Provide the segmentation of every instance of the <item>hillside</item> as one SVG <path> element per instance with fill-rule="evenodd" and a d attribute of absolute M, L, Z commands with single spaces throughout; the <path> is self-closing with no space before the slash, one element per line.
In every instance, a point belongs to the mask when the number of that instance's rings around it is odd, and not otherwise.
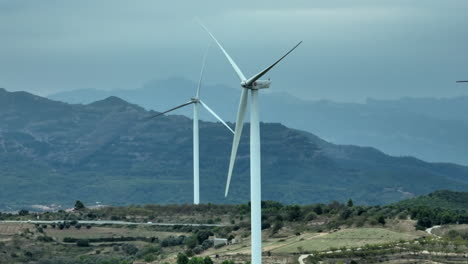
<path fill-rule="evenodd" d="M 442 161 L 468 165 L 468 143 L 466 135 L 468 134 L 468 119 L 465 114 L 468 110 L 468 97 L 440 98 L 404 98 L 396 100 L 381 100 L 369 99 L 364 103 L 341 103 L 323 100 L 317 101 L 310 101 L 302 99 L 283 93 L 276 93 L 274 82 L 271 91 L 263 94 L 260 103 L 263 120 L 269 122 L 278 122 L 292 128 L 308 131 L 336 144 L 349 144 L 363 146 L 372 146 L 389 154 L 399 156 L 415 156 L 427 161 L 438 162 Z M 89 103 L 114 95 L 149 109 L 160 110 L 172 107 L 181 103 L 193 96 L 197 84 L 184 79 L 174 78 L 169 80 L 148 82 L 144 87 L 138 89 L 105 91 L 89 89 L 58 93 L 50 96 L 51 99 L 72 103 Z M 223 117 L 234 122 L 239 96 L 239 90 L 234 88 L 221 85 L 208 85 L 203 87 L 201 97 Z M 210 116 L 202 113 L 201 118 L 209 121 L 213 121 Z M 176 112 L 190 117 L 190 110 Z M 216 98 L 223 98 L 222 102 Z"/>
<path fill-rule="evenodd" d="M 446 209 L 463 211 L 468 212 L 468 192 L 457 192 L 445 190 L 439 190 L 441 191 L 436 191 L 427 195 L 424 195 L 409 199 L 396 203 L 397 206 L 408 208 L 426 207 L 433 208 L 441 208 Z"/>
<path fill-rule="evenodd" d="M 19 214 L 0 214 L 0 263 L 43 263 L 60 264 L 64 263 L 95 264 L 163 263 L 218 264 L 249 263 L 251 242 L 249 204 L 224 205 L 214 204 L 190 205 L 138 205 L 118 207 L 104 207 L 91 209 L 82 204 L 73 211 L 59 211 L 40 214 L 23 211 Z M 396 208 L 392 205 L 386 206 L 365 206 L 355 205 L 350 201 L 345 204 L 334 202 L 328 204 L 286 205 L 272 201 L 262 201 L 262 234 L 263 264 L 296 263 L 312 254 L 305 263 L 323 263 L 327 264 L 346 263 L 454 263 L 466 263 L 468 244 L 468 214 L 438 209 L 418 209 Z M 443 228 L 437 228 L 439 238 L 430 234 L 424 229 L 441 224 Z M 214 238 L 226 238 L 232 242 L 227 245 L 215 245 Z M 191 257 L 191 261 L 177 261 L 182 256 Z"/>
<path fill-rule="evenodd" d="M 153 113 L 115 97 L 85 105 L 61 103 L 23 92 L 8 92 L 2 89 L 0 95 L 0 175 L 2 182 L 0 189 L 0 209 L 11 209 L 23 207 L 32 203 L 69 205 L 75 200 L 81 199 L 88 204 L 99 202 L 116 205 L 151 203 L 190 203 L 192 198 L 192 121 L 186 117 L 174 115 L 148 121 L 144 118 Z M 262 199 L 301 204 L 337 200 L 344 201 L 350 198 L 361 204 L 379 204 L 391 202 L 440 189 L 468 190 L 468 167 L 446 163 L 429 163 L 410 157 L 391 157 L 373 148 L 331 144 L 310 133 L 289 128 L 277 123 L 262 123 Z M 243 133 L 229 198 L 225 199 L 223 195 L 232 136 L 220 123 L 200 122 L 201 184 L 201 202 L 232 203 L 246 202 L 249 198 L 249 180 L 248 133 Z M 244 131 L 249 131 L 248 123 Z"/>

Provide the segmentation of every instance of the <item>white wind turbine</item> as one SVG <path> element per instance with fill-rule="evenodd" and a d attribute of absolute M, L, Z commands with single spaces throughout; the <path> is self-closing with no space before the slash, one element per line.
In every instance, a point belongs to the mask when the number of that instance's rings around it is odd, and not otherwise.
<path fill-rule="evenodd" d="M 261 163 L 259 115 L 258 102 L 258 89 L 270 88 L 271 80 L 258 80 L 298 46 L 302 43 L 302 41 L 297 44 L 283 56 L 274 63 L 265 69 L 248 79 L 244 75 L 234 61 L 218 41 L 202 23 L 200 24 L 216 43 L 224 54 L 240 79 L 242 90 L 237 116 L 229 167 L 227 183 L 225 192 L 225 196 L 227 196 L 231 179 L 234 164 L 243 126 L 247 104 L 248 90 L 250 90 L 251 97 L 250 106 L 250 170 L 251 202 L 251 264 L 261 264 L 262 259 L 261 232 Z"/>
<path fill-rule="evenodd" d="M 200 77 L 197 88 L 195 97 L 192 97 L 188 102 L 155 115 L 149 118 L 154 118 L 170 112 L 183 107 L 193 104 L 193 155 L 194 189 L 194 204 L 200 204 L 200 195 L 199 172 L 199 136 L 198 105 L 200 104 L 210 113 L 217 119 L 227 128 L 233 133 L 235 133 L 218 115 L 199 98 L 200 93 L 200 89 L 207 57 L 208 49 L 204 55 L 203 62 Z"/>

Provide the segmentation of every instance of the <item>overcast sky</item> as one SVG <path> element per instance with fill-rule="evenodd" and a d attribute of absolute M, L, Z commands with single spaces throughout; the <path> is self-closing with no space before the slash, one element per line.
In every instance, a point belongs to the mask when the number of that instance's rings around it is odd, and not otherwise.
<path fill-rule="evenodd" d="M 163 79 L 179 76 L 194 80 L 198 78 L 202 56 L 211 39 L 193 19 L 198 16 L 225 47 L 247 76 L 252 75 L 270 64 L 299 41 L 305 41 L 297 50 L 268 74 L 273 80 L 272 91 L 287 92 L 302 98 L 313 99 L 329 99 L 339 101 L 362 101 L 366 98 L 431 97 L 447 97 L 468 94 L 468 86 L 454 84 L 457 79 L 468 79 L 468 0 L 394 0 L 252 1 L 226 1 L 86 0 L 75 1 L 55 0 L 0 0 L 0 86 L 12 90 L 24 90 L 43 95 L 61 91 L 85 88 L 108 89 L 134 89 L 153 79 Z M 209 55 L 205 79 L 212 84 L 221 83 L 236 87 L 240 82 L 220 51 L 212 45 Z"/>

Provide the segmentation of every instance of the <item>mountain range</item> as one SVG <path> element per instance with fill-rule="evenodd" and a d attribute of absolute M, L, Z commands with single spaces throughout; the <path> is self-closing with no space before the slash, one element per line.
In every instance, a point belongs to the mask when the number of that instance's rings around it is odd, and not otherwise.
<path fill-rule="evenodd" d="M 24 92 L 10 92 L 0 88 L 0 209 L 6 210 L 25 207 L 34 204 L 48 205 L 53 204 L 70 205 L 77 199 L 89 204 L 96 202 L 115 205 L 157 203 L 192 203 L 192 120 L 182 115 L 170 115 L 152 119 L 146 118 L 156 113 L 113 96 L 88 104 L 71 104 L 52 100 Z M 385 204 L 440 189 L 464 191 L 468 190 L 468 167 L 449 163 L 430 163 L 411 157 L 392 157 L 372 147 L 333 144 L 311 133 L 287 127 L 279 123 L 262 123 L 262 199 L 301 204 L 352 199 L 359 204 Z M 229 197 L 223 198 L 229 156 L 233 135 L 219 123 L 202 121 L 200 125 L 200 156 L 201 202 L 230 203 L 245 202 L 249 200 L 249 128 L 247 123 L 242 137 Z M 165 98 L 158 98 L 167 105 Z M 305 118 L 304 123 L 313 121 Z"/>
<path fill-rule="evenodd" d="M 278 122 L 292 128 L 308 131 L 336 144 L 349 144 L 374 147 L 391 155 L 402 156 L 415 156 L 426 161 L 441 162 L 451 162 L 468 165 L 468 114 L 468 96 L 449 98 L 404 98 L 396 100 L 383 100 L 369 99 L 363 103 L 341 103 L 324 100 L 316 101 L 304 100 L 285 93 L 263 91 L 260 103 L 262 120 L 268 122 Z M 114 95 L 149 109 L 162 111 L 189 100 L 194 95 L 196 84 L 186 79 L 174 78 L 167 80 L 157 80 L 149 82 L 139 89 L 106 91 L 90 89 L 63 92 L 51 95 L 49 98 L 66 102 L 87 104 Z M 202 87 L 201 97 L 206 102 L 226 120 L 234 121 L 240 94 L 240 90 L 222 85 L 207 85 Z M 182 109 L 175 113 L 191 117 L 191 109 Z M 202 114 L 201 118 L 210 121 L 214 121 L 210 116 Z M 271 90 L 276 90 L 273 83 Z"/>

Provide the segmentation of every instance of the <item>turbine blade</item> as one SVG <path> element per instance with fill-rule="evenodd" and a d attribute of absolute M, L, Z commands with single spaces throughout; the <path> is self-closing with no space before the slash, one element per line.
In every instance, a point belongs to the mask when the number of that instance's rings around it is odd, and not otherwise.
<path fill-rule="evenodd" d="M 236 120 L 236 124 L 235 131 L 233 139 L 233 143 L 231 152 L 228 176 L 225 193 L 226 198 L 227 197 L 229 190 L 230 183 L 233 170 L 238 147 L 240 139 L 242 132 L 245 115 L 247 104 L 248 89 L 244 88 L 242 90 L 240 102 Z"/>
<path fill-rule="evenodd" d="M 222 51 L 226 57 L 242 82 L 246 80 L 246 78 L 240 69 L 234 61 L 226 51 L 223 47 L 209 30 L 198 20 L 198 22 L 203 28 L 211 37 L 219 47 Z"/>
<path fill-rule="evenodd" d="M 202 65 L 201 71 L 196 94 L 196 98 L 199 98 L 200 89 L 202 81 L 204 71 L 206 63 L 207 56 L 211 45 L 208 45 L 208 46 L 205 53 L 204 53 Z"/>
<path fill-rule="evenodd" d="M 191 101 L 188 102 L 183 104 L 176 107 L 172 108 L 168 110 L 157 114 L 152 116 L 147 117 L 147 119 L 150 119 L 155 118 L 162 115 L 175 110 L 181 108 L 190 104 L 195 103 Z"/>
<path fill-rule="evenodd" d="M 302 41 L 301 41 L 297 44 L 289 51 L 274 63 L 262 71 L 253 76 L 249 79 L 246 82 L 246 86 L 249 86 L 253 84 L 253 82 L 254 82 L 260 78 L 270 70 L 283 59 L 288 55 L 302 43 Z"/>
<path fill-rule="evenodd" d="M 216 118 L 225 126 L 234 134 L 235 134 L 231 127 L 226 124 L 217 114 L 202 101 L 201 100 L 199 101 L 202 105 L 202 106 Z"/>
<path fill-rule="evenodd" d="M 457 83 L 461 83 L 468 82 L 468 81 L 457 81 Z"/>

